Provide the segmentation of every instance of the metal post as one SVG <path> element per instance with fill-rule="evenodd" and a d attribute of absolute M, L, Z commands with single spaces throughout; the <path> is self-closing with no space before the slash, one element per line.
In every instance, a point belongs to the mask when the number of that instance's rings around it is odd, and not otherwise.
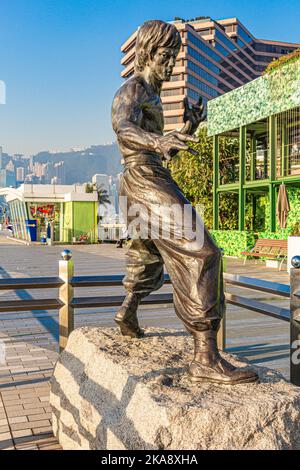
<path fill-rule="evenodd" d="M 73 288 L 70 282 L 73 277 L 74 273 L 74 264 L 72 259 L 72 252 L 69 250 L 64 250 L 61 255 L 62 255 L 62 260 L 59 261 L 59 276 L 65 283 L 60 287 L 59 292 L 59 299 L 64 305 L 60 308 L 59 313 L 59 347 L 61 352 L 65 349 L 69 335 L 73 331 L 74 327 L 74 310 L 71 304 L 73 297 Z"/>
<path fill-rule="evenodd" d="M 270 222 L 269 220 L 270 226 L 270 231 L 272 232 L 276 232 L 276 189 L 275 185 L 271 183 L 270 185 L 269 183 L 269 190 L 270 210 Z"/>
<path fill-rule="evenodd" d="M 217 346 L 219 350 L 224 351 L 226 346 L 226 314 L 224 313 L 222 320 L 221 320 L 219 329 L 217 335 Z M 224 271 L 225 272 L 226 272 L 227 266 L 227 261 L 224 257 L 224 249 L 221 248 L 222 254 L 222 276 Z"/>
<path fill-rule="evenodd" d="M 216 134 L 213 138 L 213 229 L 218 231 L 219 227 L 219 196 L 218 192 L 220 175 L 219 174 L 220 171 L 219 166 L 219 138 Z"/>
<path fill-rule="evenodd" d="M 291 313 L 290 332 L 290 371 L 291 383 L 297 386 L 300 386 L 300 256 L 295 256 L 291 261 L 293 267 L 290 272 L 290 284 L 291 290 L 290 309 Z"/>
<path fill-rule="evenodd" d="M 247 137 L 247 130 L 246 126 L 240 126 L 239 150 L 239 212 L 238 217 L 239 215 L 239 231 L 245 231 L 245 212 L 246 196 L 246 192 L 244 188 L 245 180 L 246 153 Z"/>

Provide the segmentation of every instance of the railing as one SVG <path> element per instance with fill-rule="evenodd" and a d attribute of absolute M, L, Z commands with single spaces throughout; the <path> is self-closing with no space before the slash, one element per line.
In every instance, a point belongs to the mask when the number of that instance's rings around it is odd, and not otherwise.
<path fill-rule="evenodd" d="M 59 346 L 61 352 L 66 346 L 68 338 L 74 327 L 74 308 L 95 308 L 120 306 L 124 299 L 124 295 L 91 297 L 74 297 L 74 288 L 120 286 L 124 275 L 90 276 L 74 276 L 74 265 L 71 250 L 64 250 L 62 254 L 63 259 L 59 261 L 59 277 L 19 278 L 0 279 L 0 290 L 35 289 L 44 289 L 59 288 L 59 297 L 47 299 L 16 300 L 0 301 L 0 312 L 13 312 L 41 310 L 59 310 Z M 250 298 L 226 292 L 226 299 L 227 303 L 290 323 L 290 370 L 291 382 L 295 385 L 300 386 L 300 255 L 292 259 L 293 266 L 290 277 L 290 286 L 238 275 L 224 274 L 226 285 L 249 289 L 290 299 L 290 309 L 286 309 Z M 169 304 L 173 303 L 173 294 L 168 292 L 163 294 L 153 294 L 142 300 L 141 305 Z M 224 350 L 226 343 L 226 318 L 223 318 L 218 335 L 218 348 Z M 165 283 L 170 284 L 170 277 L 165 274 Z"/>

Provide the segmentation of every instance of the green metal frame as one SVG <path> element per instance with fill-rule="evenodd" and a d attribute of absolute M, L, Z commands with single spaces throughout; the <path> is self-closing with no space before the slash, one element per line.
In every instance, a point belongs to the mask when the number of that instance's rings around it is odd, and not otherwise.
<path fill-rule="evenodd" d="M 246 196 L 245 181 L 246 159 L 247 132 L 246 126 L 240 127 L 239 150 L 239 203 L 238 226 L 240 231 L 244 231 L 245 227 L 245 208 Z"/>
<path fill-rule="evenodd" d="M 269 231 L 276 232 L 276 212 L 277 190 L 278 186 L 282 183 L 296 187 L 300 187 L 300 175 L 290 176 L 284 176 L 286 172 L 287 159 L 284 151 L 285 147 L 282 148 L 281 176 L 276 176 L 277 150 L 277 117 L 275 115 L 268 117 L 269 145 L 268 159 L 269 167 L 269 178 L 262 180 L 255 180 L 255 164 L 254 159 L 256 144 L 256 139 L 254 134 L 251 138 L 250 145 L 251 151 L 250 174 L 250 180 L 246 181 L 246 163 L 247 141 L 247 126 L 240 126 L 239 131 L 239 182 L 221 185 L 220 182 L 219 157 L 219 135 L 213 135 L 213 227 L 216 231 L 219 227 L 219 193 L 233 192 L 237 193 L 239 202 L 238 226 L 241 231 L 245 230 L 245 215 L 246 197 L 247 191 L 256 192 L 254 191 L 269 193 L 270 207 Z M 283 146 L 286 140 L 287 139 L 283 139 Z"/>
<path fill-rule="evenodd" d="M 219 167 L 219 136 L 213 136 L 213 229 L 218 231 L 219 225 L 219 195 L 218 193 L 220 176 Z"/>

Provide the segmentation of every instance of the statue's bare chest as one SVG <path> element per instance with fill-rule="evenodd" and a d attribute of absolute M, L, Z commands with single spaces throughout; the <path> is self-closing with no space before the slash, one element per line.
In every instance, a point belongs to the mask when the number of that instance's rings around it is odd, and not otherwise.
<path fill-rule="evenodd" d="M 145 130 L 156 133 L 161 134 L 163 133 L 164 124 L 163 111 L 162 103 L 160 97 L 157 95 L 149 95 L 147 99 L 142 102 L 140 106 L 141 107 L 140 122 L 140 126 Z"/>

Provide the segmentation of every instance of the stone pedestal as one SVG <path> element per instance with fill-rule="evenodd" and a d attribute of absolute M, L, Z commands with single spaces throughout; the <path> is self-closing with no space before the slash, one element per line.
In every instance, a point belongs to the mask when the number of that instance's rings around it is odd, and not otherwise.
<path fill-rule="evenodd" d="M 262 383 L 231 386 L 223 386 L 208 384 L 191 384 L 188 378 L 187 366 L 192 357 L 192 338 L 184 332 L 179 330 L 147 329 L 145 339 L 132 340 L 121 337 L 116 329 L 84 327 L 76 330 L 70 336 L 66 350 L 61 355 L 56 365 L 51 383 L 51 393 L 50 400 L 53 412 L 53 429 L 63 449 L 105 449 L 109 450 L 128 449 L 179 449 L 300 449 L 300 390 L 285 381 L 279 373 L 263 368 L 257 368 Z M 241 365 L 237 360 L 224 355 L 235 363 Z"/>

